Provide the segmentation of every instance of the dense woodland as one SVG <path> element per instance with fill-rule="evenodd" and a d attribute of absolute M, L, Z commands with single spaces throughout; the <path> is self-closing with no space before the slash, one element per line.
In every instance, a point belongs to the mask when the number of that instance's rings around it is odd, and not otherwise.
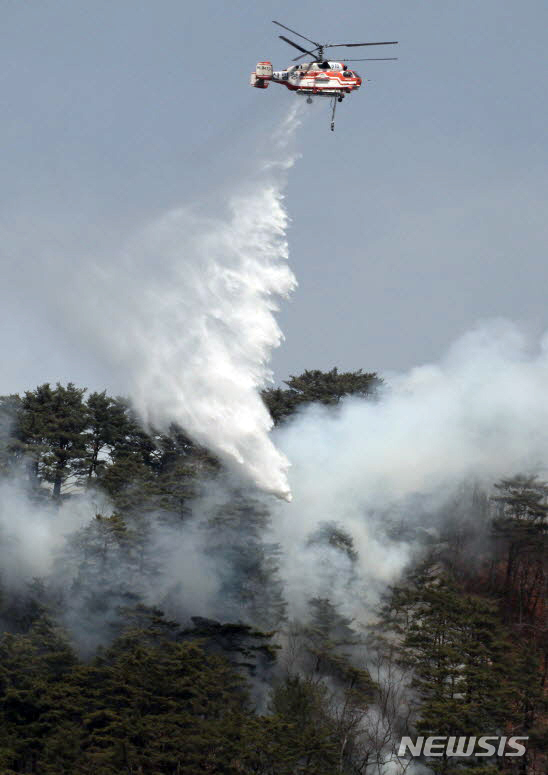
<path fill-rule="evenodd" d="M 488 491 L 472 484 L 448 501 L 446 513 L 426 516 L 420 527 L 407 524 L 402 514 L 384 520 L 387 537 L 417 546 L 413 562 L 397 585 L 387 590 L 368 626 L 345 616 L 330 597 L 310 598 L 307 617 L 292 621 L 278 565 L 279 550 L 266 537 L 271 516 L 266 501 L 238 488 L 201 518 L 210 561 L 224 557 L 224 614 L 213 620 L 198 610 L 178 611 L 172 599 L 148 601 L 128 578 L 154 579 L 163 560 L 149 551 L 151 520 L 176 534 L 192 517 L 194 505 L 207 482 L 223 482 L 223 465 L 174 426 L 167 433 L 143 428 L 126 400 L 76 387 L 44 384 L 24 394 L 0 397 L 0 482 L 16 482 L 22 496 L 37 509 L 73 509 L 90 492 L 111 505 L 68 538 L 55 567 L 73 567 L 70 585 L 34 574 L 14 585 L 0 569 L 0 773 L 51 775 L 297 775 L 393 773 L 415 766 L 396 757 L 401 735 L 529 735 L 527 754 L 522 758 L 425 759 L 423 772 L 489 775 L 499 772 L 544 773 L 547 766 L 546 680 L 548 671 L 546 609 L 548 484 L 524 472 L 511 472 Z M 382 381 L 373 373 L 332 372 L 309 371 L 262 395 L 276 424 L 286 423 L 308 403 L 320 402 L 336 408 L 346 395 L 377 402 Z M 335 520 L 311 540 L 326 542 L 352 564 L 359 560 L 350 534 Z M 26 518 L 14 505 L 0 533 L 3 566 L 12 551 L 9 523 Z"/>

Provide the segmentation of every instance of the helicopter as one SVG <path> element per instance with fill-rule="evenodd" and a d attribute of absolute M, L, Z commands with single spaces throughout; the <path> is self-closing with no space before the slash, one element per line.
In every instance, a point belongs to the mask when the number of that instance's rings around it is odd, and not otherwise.
<path fill-rule="evenodd" d="M 337 103 L 342 102 L 345 96 L 359 89 L 362 84 L 362 79 L 356 71 L 348 68 L 346 62 L 369 61 L 396 61 L 397 57 L 331 60 L 326 59 L 325 54 L 326 49 L 338 47 L 353 47 L 387 45 L 396 45 L 399 41 L 390 41 L 359 43 L 318 43 L 273 19 L 273 23 L 308 42 L 314 47 L 305 48 L 281 34 L 279 38 L 302 53 L 291 61 L 296 62 L 309 55 L 313 61 L 290 66 L 283 70 L 274 71 L 270 61 L 259 62 L 250 78 L 250 86 L 265 90 L 270 83 L 278 83 L 299 94 L 307 95 L 307 103 L 312 103 L 312 96 L 326 96 L 332 99 L 331 130 L 335 129 L 335 114 Z"/>

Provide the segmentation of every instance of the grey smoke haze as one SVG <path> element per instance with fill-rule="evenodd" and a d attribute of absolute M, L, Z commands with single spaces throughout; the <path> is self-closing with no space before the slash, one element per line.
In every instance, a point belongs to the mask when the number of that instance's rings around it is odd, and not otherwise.
<path fill-rule="evenodd" d="M 379 403 L 349 399 L 336 409 L 309 408 L 284 428 L 276 430 L 275 441 L 292 462 L 290 481 L 295 500 L 289 505 L 265 497 L 264 506 L 271 511 L 271 524 L 262 539 L 281 544 L 280 573 L 291 618 L 303 616 L 309 598 L 327 595 L 348 615 L 367 622 L 387 585 L 396 581 L 422 544 L 409 536 L 388 535 L 386 517 L 414 527 L 438 513 L 441 521 L 444 507 L 468 482 L 489 489 L 498 478 L 525 471 L 542 473 L 548 456 L 548 410 L 545 399 L 548 388 L 548 340 L 534 341 L 508 321 L 488 322 L 458 340 L 439 363 L 424 365 L 392 379 Z M 153 564 L 141 567 L 134 559 L 120 561 L 103 571 L 102 583 L 115 589 L 139 591 L 150 604 L 167 604 L 171 612 L 221 617 L 227 610 L 224 558 L 217 549 L 230 542 L 223 537 L 223 526 L 208 536 L 206 522 L 234 498 L 231 480 L 208 485 L 203 496 L 195 502 L 193 517 L 183 525 L 156 519 L 145 529 L 147 556 Z M 33 504 L 8 483 L 0 489 L 4 559 L 11 557 L 20 577 L 51 574 L 52 557 L 62 558 L 67 534 L 74 536 L 93 519 L 98 504 L 85 500 L 68 501 L 61 512 Z M 317 539 L 324 525 L 335 523 L 351 537 L 358 558 L 352 562 L 344 552 Z M 66 589 L 86 571 L 86 560 L 71 550 L 64 553 L 74 561 L 56 565 L 55 573 Z M 231 616 L 250 616 L 244 604 L 235 609 L 231 600 Z M 249 539 L 243 528 L 237 538 L 243 548 Z M 85 608 L 75 607 L 78 615 L 85 618 Z M 210 553 L 212 539 L 218 553 Z"/>
<path fill-rule="evenodd" d="M 272 532 L 283 547 L 282 574 L 297 615 L 312 594 L 330 594 L 352 615 L 358 616 L 360 605 L 369 606 L 387 584 L 396 580 L 409 560 L 412 549 L 407 542 L 388 541 L 384 516 L 398 517 L 404 525 L 420 525 L 421 512 L 435 514 L 457 494 L 463 485 L 475 483 L 489 490 L 500 477 L 525 472 L 545 474 L 548 457 L 548 409 L 545 399 L 548 389 L 548 336 L 535 340 L 509 321 L 487 321 L 455 342 L 439 363 L 426 364 L 390 379 L 380 403 L 348 399 L 336 411 L 311 407 L 277 434 L 276 441 L 292 462 L 290 481 L 295 501 L 288 507 L 276 505 Z M 323 522 L 336 522 L 351 534 L 359 556 L 359 574 L 352 587 L 361 594 L 349 594 L 347 583 L 349 570 L 322 574 L 328 562 L 308 540 Z M 345 558 L 331 550 L 332 561 L 345 565 Z"/>
<path fill-rule="evenodd" d="M 39 501 L 29 497 L 25 480 L 16 476 L 12 479 L 0 481 L 0 534 L 2 547 L 1 554 L 1 582 L 9 589 L 20 588 L 35 577 L 47 577 L 52 572 L 56 556 L 65 547 L 67 538 L 75 531 L 89 524 L 96 514 L 108 508 L 108 501 L 98 493 L 91 493 L 60 505 L 44 500 Z"/>

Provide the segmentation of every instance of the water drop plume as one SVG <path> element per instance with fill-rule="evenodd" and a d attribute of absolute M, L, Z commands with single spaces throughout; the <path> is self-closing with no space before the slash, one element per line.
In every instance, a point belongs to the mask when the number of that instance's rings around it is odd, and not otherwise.
<path fill-rule="evenodd" d="M 289 219 L 282 200 L 287 174 L 296 159 L 290 147 L 299 123 L 297 105 L 288 114 L 277 131 L 268 141 L 266 157 L 256 163 L 256 171 L 203 204 L 179 207 L 168 212 L 132 239 L 115 265 L 96 265 L 93 280 L 95 305 L 100 304 L 99 350 L 108 352 L 112 368 L 116 369 L 143 420 L 161 429 L 176 421 L 196 441 L 204 445 L 261 489 L 286 499 L 291 499 L 287 477 L 289 462 L 268 436 L 273 422 L 260 397 L 260 389 L 272 380 L 268 364 L 272 349 L 280 344 L 283 336 L 275 317 L 279 300 L 289 295 L 297 282 L 287 263 L 288 249 L 286 234 Z M 97 307 L 92 318 L 97 321 Z"/>

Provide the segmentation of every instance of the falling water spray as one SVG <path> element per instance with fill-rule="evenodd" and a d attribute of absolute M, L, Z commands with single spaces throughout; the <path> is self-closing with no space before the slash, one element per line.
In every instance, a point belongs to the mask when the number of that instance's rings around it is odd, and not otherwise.
<path fill-rule="evenodd" d="M 222 208 L 210 205 L 203 214 L 195 207 L 180 207 L 168 212 L 135 237 L 115 261 L 97 263 L 87 280 L 87 297 L 92 299 L 93 314 L 83 317 L 93 323 L 93 336 L 102 359 L 107 358 L 119 384 L 124 385 L 143 421 L 160 429 L 172 423 L 178 423 L 192 438 L 220 457 L 229 467 L 262 490 L 290 501 L 287 458 L 276 448 L 268 434 L 273 424 L 259 391 L 273 379 L 268 365 L 272 349 L 279 345 L 283 336 L 275 317 L 279 300 L 290 295 L 297 282 L 287 263 L 288 249 L 286 234 L 288 218 L 282 199 L 287 173 L 296 158 L 289 147 L 299 124 L 297 106 L 293 107 L 270 141 L 267 154 L 249 179 L 231 187 Z"/>

